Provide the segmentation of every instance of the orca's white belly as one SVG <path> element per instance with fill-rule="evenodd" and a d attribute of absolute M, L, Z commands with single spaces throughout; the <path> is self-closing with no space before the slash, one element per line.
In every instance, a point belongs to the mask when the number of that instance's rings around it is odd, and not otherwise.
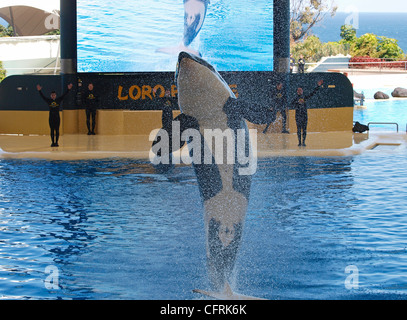
<path fill-rule="evenodd" d="M 235 237 L 235 225 L 243 224 L 248 205 L 247 200 L 243 194 L 234 190 L 233 187 L 233 175 L 234 169 L 232 165 L 218 165 L 218 166 L 222 180 L 222 189 L 218 194 L 204 202 L 205 218 L 205 224 L 208 225 L 208 222 L 212 219 L 220 223 L 219 232 L 218 236 L 224 247 L 227 247 Z"/>

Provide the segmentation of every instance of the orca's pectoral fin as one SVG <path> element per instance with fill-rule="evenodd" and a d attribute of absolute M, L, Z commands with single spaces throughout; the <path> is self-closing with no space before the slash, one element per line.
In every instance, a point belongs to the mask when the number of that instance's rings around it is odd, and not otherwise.
<path fill-rule="evenodd" d="M 178 123 L 179 127 L 179 136 L 178 134 L 176 138 L 174 135 L 173 139 L 178 138 L 179 142 L 178 140 L 175 145 L 180 147 L 177 149 L 181 149 L 184 146 L 187 141 L 182 140 L 182 134 L 185 130 L 190 129 L 194 129 L 199 131 L 199 124 L 196 118 L 187 115 L 183 113 L 182 113 L 176 117 L 173 122 Z M 172 151 L 176 151 L 178 150 L 174 150 Z"/>
<path fill-rule="evenodd" d="M 270 124 L 276 120 L 276 112 L 267 106 L 263 106 L 258 104 L 253 104 L 236 100 L 238 99 L 230 99 L 224 108 L 225 113 L 228 115 L 229 119 L 239 119 L 243 118 L 252 123 L 261 125 L 264 124 Z"/>
<path fill-rule="evenodd" d="M 187 115 L 183 113 L 181 113 L 173 120 L 175 121 L 179 121 L 180 123 L 180 131 L 182 132 L 186 130 L 187 129 L 194 129 L 199 130 L 199 124 L 196 118 Z"/>
<path fill-rule="evenodd" d="M 247 107 L 247 109 L 245 119 L 252 123 L 261 125 L 264 124 L 269 124 L 275 121 L 276 119 L 276 112 L 268 107 L 264 107 L 260 105 L 251 105 Z"/>

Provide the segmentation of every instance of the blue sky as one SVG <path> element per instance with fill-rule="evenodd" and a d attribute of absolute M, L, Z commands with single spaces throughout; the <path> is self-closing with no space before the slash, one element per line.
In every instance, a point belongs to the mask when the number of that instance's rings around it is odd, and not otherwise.
<path fill-rule="evenodd" d="M 6 21 L 1 18 L 0 19 L 0 24 L 4 26 L 7 26 L 8 24 Z"/>
<path fill-rule="evenodd" d="M 338 7 L 338 11 L 347 12 L 355 11 L 350 8 L 356 8 L 360 12 L 407 12 L 407 4 L 405 0 L 334 0 L 334 1 Z"/>

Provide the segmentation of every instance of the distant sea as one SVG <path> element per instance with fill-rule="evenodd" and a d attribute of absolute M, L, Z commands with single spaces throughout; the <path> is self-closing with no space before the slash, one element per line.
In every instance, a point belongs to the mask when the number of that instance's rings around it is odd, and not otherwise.
<path fill-rule="evenodd" d="M 372 33 L 380 36 L 384 36 L 398 40 L 398 44 L 407 55 L 407 13 L 357 13 L 353 15 L 355 17 L 354 22 L 357 22 L 358 26 L 357 31 L 357 36 L 359 37 L 364 34 L 368 33 Z M 320 24 L 312 29 L 312 33 L 320 38 L 321 42 L 337 41 L 341 39 L 340 34 L 340 27 L 345 24 L 345 22 L 350 15 L 350 13 L 337 13 L 332 19 L 329 14 Z"/>

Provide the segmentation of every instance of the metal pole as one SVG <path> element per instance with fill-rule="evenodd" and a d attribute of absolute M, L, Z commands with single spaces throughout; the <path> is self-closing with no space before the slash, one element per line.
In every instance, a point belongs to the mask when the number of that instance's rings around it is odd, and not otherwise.
<path fill-rule="evenodd" d="M 274 72 L 285 73 L 289 73 L 290 46 L 290 0 L 274 0 L 273 4 L 274 36 Z"/>
<path fill-rule="evenodd" d="M 273 0 L 273 20 L 274 26 L 273 67 L 274 72 L 277 73 L 277 81 L 283 83 L 283 93 L 287 100 L 288 95 L 290 91 L 290 75 L 289 71 L 290 65 L 290 0 Z M 289 105 L 284 106 L 286 117 L 286 127 L 283 127 L 283 130 L 289 130 Z M 278 83 L 271 83 L 274 88 Z"/>
<path fill-rule="evenodd" d="M 61 37 L 60 35 L 61 51 L 61 74 L 76 74 L 77 70 L 77 29 L 76 22 L 77 24 L 76 11 L 76 0 L 60 0 L 60 29 Z"/>
<path fill-rule="evenodd" d="M 60 63 L 62 79 L 62 90 L 65 91 L 68 84 L 70 83 L 75 84 L 77 81 L 77 12 L 77 0 L 60 0 L 60 50 L 61 56 Z M 63 105 L 64 109 L 75 108 L 75 94 L 69 94 L 65 99 Z"/>

